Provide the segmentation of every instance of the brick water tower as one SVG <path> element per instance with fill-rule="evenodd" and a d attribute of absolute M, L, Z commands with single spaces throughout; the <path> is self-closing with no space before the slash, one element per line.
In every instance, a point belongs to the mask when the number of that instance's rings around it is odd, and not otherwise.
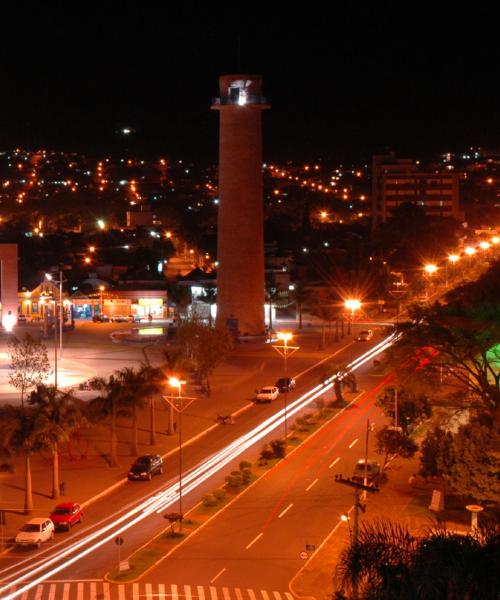
<path fill-rule="evenodd" d="M 261 94 L 261 77 L 257 75 L 224 75 L 219 78 L 220 96 L 214 102 L 211 108 L 220 112 L 219 170 L 218 253 L 217 284 L 217 323 L 238 331 L 242 334 L 258 335 L 264 333 L 264 255 L 261 110 L 269 108 Z"/>

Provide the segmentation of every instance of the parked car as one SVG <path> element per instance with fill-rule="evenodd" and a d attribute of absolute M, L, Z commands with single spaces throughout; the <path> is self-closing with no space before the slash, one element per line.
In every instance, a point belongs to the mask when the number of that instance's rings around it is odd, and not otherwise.
<path fill-rule="evenodd" d="M 83 514 L 82 508 L 78 503 L 72 502 L 66 502 L 57 505 L 54 510 L 50 515 L 50 518 L 56 528 L 64 528 L 68 530 L 74 525 L 81 522 Z"/>
<path fill-rule="evenodd" d="M 110 320 L 110 318 L 106 315 L 102 315 L 95 315 L 92 317 L 92 321 L 95 322 L 109 322 Z"/>
<path fill-rule="evenodd" d="M 296 382 L 293 378 L 287 377 L 285 378 L 281 378 L 276 381 L 276 387 L 278 387 L 280 393 L 281 392 L 287 392 L 293 390 L 296 386 Z"/>
<path fill-rule="evenodd" d="M 367 460 L 367 478 L 368 484 L 375 483 L 378 479 L 380 475 L 381 471 L 380 463 L 374 460 Z M 353 473 L 352 480 L 356 482 L 363 483 L 365 475 L 365 459 L 360 459 L 356 464 L 355 468 Z"/>
<path fill-rule="evenodd" d="M 19 314 L 17 319 L 19 323 L 25 323 L 27 322 L 27 318 L 26 315 L 22 314 Z"/>
<path fill-rule="evenodd" d="M 114 315 L 110 317 L 111 322 L 115 322 L 120 323 L 129 322 L 131 321 L 131 317 L 124 315 Z"/>
<path fill-rule="evenodd" d="M 357 338 L 356 337 L 357 341 L 370 341 L 373 337 L 373 331 L 370 329 L 367 330 L 364 330 L 360 332 Z"/>
<path fill-rule="evenodd" d="M 163 458 L 159 455 L 144 455 L 137 458 L 130 468 L 128 475 L 128 480 L 135 480 L 139 479 L 146 480 L 150 480 L 154 475 L 163 473 Z"/>
<path fill-rule="evenodd" d="M 278 387 L 274 386 L 268 386 L 256 390 L 255 400 L 257 403 L 270 402 L 278 397 L 279 393 Z"/>
<path fill-rule="evenodd" d="M 15 539 L 16 544 L 22 546 L 36 546 L 40 549 L 41 543 L 53 538 L 55 529 L 54 524 L 49 518 L 34 518 L 27 522 L 20 530 Z"/>

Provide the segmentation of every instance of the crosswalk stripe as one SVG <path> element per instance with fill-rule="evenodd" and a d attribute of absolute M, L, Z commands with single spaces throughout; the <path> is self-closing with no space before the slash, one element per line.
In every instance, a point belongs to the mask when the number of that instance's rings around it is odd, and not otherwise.
<path fill-rule="evenodd" d="M 97 593 L 96 588 L 96 584 L 95 582 L 91 582 L 90 587 L 90 600 L 96 600 Z"/>
<path fill-rule="evenodd" d="M 41 600 L 43 589 L 43 585 L 38 585 L 36 589 L 35 596 L 35 600 Z"/>
<path fill-rule="evenodd" d="M 118 588 L 118 600 L 126 600 L 125 595 L 125 586 L 122 584 L 120 584 Z"/>
<path fill-rule="evenodd" d="M 110 584 L 107 582 L 103 582 L 103 600 L 110 600 Z"/>
<path fill-rule="evenodd" d="M 173 584 L 171 584 L 171 596 L 172 600 L 178 600 L 178 592 L 177 585 Z"/>
<path fill-rule="evenodd" d="M 28 598 L 29 591 L 26 591 L 22 594 L 21 599 L 22 600 L 27 600 Z"/>
<path fill-rule="evenodd" d="M 261 590 L 261 593 L 264 600 L 270 600 L 269 595 L 266 590 Z"/>
<path fill-rule="evenodd" d="M 205 594 L 204 587 L 202 586 L 197 586 L 197 588 L 198 600 L 205 600 Z"/>
<path fill-rule="evenodd" d="M 69 600 L 70 585 L 72 584 L 68 583 L 65 583 L 63 589 L 63 593 L 62 600 Z"/>
<path fill-rule="evenodd" d="M 256 600 L 256 596 L 254 591 L 252 590 L 254 589 L 247 589 L 247 590 L 250 600 Z"/>
<path fill-rule="evenodd" d="M 145 588 L 146 600 L 151 600 L 153 599 L 153 595 L 152 584 L 145 584 Z"/>
<path fill-rule="evenodd" d="M 241 592 L 240 588 L 235 588 L 235 593 L 237 600 L 243 600 L 243 596 Z"/>
<path fill-rule="evenodd" d="M 48 600 L 55 600 L 56 586 L 56 584 L 51 584 L 49 588 L 49 593 Z"/>
<path fill-rule="evenodd" d="M 217 590 L 215 587 L 211 586 L 210 585 L 210 590 L 211 600 L 218 600 Z"/>
<path fill-rule="evenodd" d="M 84 584 L 82 583 L 78 583 L 77 586 L 77 600 L 84 600 L 84 593 L 83 595 L 84 589 Z"/>
<path fill-rule="evenodd" d="M 184 589 L 185 597 L 186 600 L 192 600 L 191 587 L 190 585 L 184 585 Z"/>
<path fill-rule="evenodd" d="M 132 586 L 132 596 L 133 600 L 139 600 L 139 585 L 138 583 L 134 583 Z"/>
<path fill-rule="evenodd" d="M 163 584 L 158 584 L 158 600 L 166 600 L 165 589 L 165 585 Z"/>
<path fill-rule="evenodd" d="M 275 598 L 275 600 L 281 600 L 281 594 L 278 592 L 274 591 L 273 594 Z"/>
<path fill-rule="evenodd" d="M 224 598 L 224 600 L 231 600 L 231 596 L 227 587 L 223 587 L 222 589 Z"/>
<path fill-rule="evenodd" d="M 285 596 L 287 600 L 295 600 L 294 596 L 289 592 L 285 592 Z"/>

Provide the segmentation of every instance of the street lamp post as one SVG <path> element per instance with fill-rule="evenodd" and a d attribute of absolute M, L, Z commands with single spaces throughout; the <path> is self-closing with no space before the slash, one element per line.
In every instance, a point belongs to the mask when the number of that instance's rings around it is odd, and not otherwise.
<path fill-rule="evenodd" d="M 278 340 L 282 342 L 282 344 L 276 344 L 272 346 L 284 359 L 284 376 L 285 382 L 284 405 L 284 451 L 286 456 L 287 439 L 288 435 L 287 416 L 287 412 L 288 400 L 287 402 L 289 384 L 288 377 L 288 370 L 287 366 L 288 362 L 288 357 L 300 349 L 298 346 L 291 346 L 287 343 L 294 338 L 292 332 L 278 332 L 277 335 Z"/>
<path fill-rule="evenodd" d="M 169 386 L 177 389 L 177 396 L 164 396 L 164 397 L 172 408 L 176 410 L 178 414 L 178 442 L 179 464 L 179 498 L 180 532 L 182 532 L 182 523 L 183 519 L 182 506 L 182 427 L 182 412 L 197 398 L 182 396 L 182 386 L 187 382 L 176 377 L 170 377 L 168 381 Z"/>
<path fill-rule="evenodd" d="M 101 318 L 103 314 L 103 293 L 105 289 L 105 286 L 101 285 L 100 284 L 99 290 L 100 288 L 100 314 Z"/>

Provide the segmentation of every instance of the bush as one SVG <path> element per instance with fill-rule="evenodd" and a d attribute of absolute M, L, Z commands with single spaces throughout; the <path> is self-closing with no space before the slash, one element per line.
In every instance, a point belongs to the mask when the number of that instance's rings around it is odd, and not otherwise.
<path fill-rule="evenodd" d="M 242 481 L 243 485 L 247 485 L 251 481 L 252 475 L 252 471 L 250 468 L 246 468 L 242 470 L 241 469 Z"/>
<path fill-rule="evenodd" d="M 285 455 L 285 442 L 282 440 L 274 440 L 270 442 L 270 445 L 273 453 L 273 457 L 278 458 L 283 458 Z"/>
<path fill-rule="evenodd" d="M 216 506 L 218 504 L 218 500 L 217 499 L 213 493 L 207 493 L 202 496 L 202 502 L 203 506 L 208 508 Z"/>
<path fill-rule="evenodd" d="M 243 476 L 241 471 L 233 471 L 230 475 L 226 476 L 225 480 L 228 487 L 236 489 L 240 488 L 243 484 Z"/>
<path fill-rule="evenodd" d="M 324 398 L 320 397 L 318 397 L 317 399 L 316 397 L 315 403 L 316 407 L 321 411 L 325 408 L 325 403 L 326 405 Z"/>
<path fill-rule="evenodd" d="M 239 463 L 239 469 L 242 471 L 246 469 L 251 469 L 252 465 L 252 463 L 248 461 L 244 460 Z"/>
<path fill-rule="evenodd" d="M 270 460 L 274 457 L 274 453 L 272 449 L 271 450 L 267 444 L 266 446 L 264 446 L 260 454 L 260 459 L 264 461 L 266 461 Z"/>
<path fill-rule="evenodd" d="M 227 495 L 224 489 L 219 488 L 213 491 L 213 495 L 217 501 L 219 503 L 225 500 L 227 496 Z"/>

